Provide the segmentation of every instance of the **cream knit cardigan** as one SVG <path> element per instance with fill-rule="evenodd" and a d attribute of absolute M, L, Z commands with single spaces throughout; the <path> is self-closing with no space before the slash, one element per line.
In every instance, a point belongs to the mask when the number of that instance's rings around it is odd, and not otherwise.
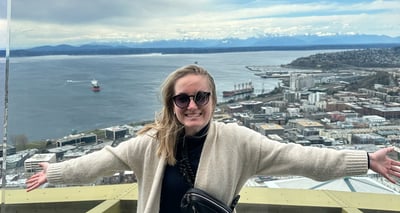
<path fill-rule="evenodd" d="M 226 124 L 218 122 L 211 122 L 200 160 L 195 183 L 195 187 L 201 188 L 226 203 L 230 202 L 235 195 L 239 193 L 246 181 L 254 175 L 299 175 L 322 181 L 347 176 L 365 174 L 368 169 L 367 155 L 365 151 L 358 151 L 350 150 L 340 151 L 276 142 L 248 128 L 234 124 Z M 153 131 L 122 143 L 115 147 L 108 146 L 99 151 L 74 159 L 49 165 L 47 172 L 48 182 L 54 184 L 79 183 L 88 183 L 99 177 L 109 175 L 122 170 L 133 170 L 138 179 L 139 195 L 137 213 L 155 213 L 159 212 L 160 195 L 164 170 L 166 166 L 166 160 L 157 156 L 156 152 L 158 143 L 150 134 L 155 134 Z"/>

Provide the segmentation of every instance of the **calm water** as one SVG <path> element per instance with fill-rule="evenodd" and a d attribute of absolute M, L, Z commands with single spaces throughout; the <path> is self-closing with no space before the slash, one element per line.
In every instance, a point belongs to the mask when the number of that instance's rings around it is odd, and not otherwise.
<path fill-rule="evenodd" d="M 69 134 L 73 130 L 82 131 L 139 121 L 153 119 L 156 112 L 160 110 L 159 91 L 160 84 L 169 73 L 179 67 L 196 62 L 207 69 L 215 78 L 219 100 L 223 102 L 222 91 L 233 89 L 233 85 L 251 80 L 258 94 L 263 89 L 268 91 L 273 89 L 278 83 L 278 79 L 263 79 L 254 75 L 254 73 L 246 69 L 246 65 L 267 65 L 274 69 L 279 69 L 279 65 L 288 63 L 298 57 L 305 56 L 319 52 L 327 52 L 328 51 L 275 51 L 207 54 L 189 54 L 167 55 L 154 54 L 148 55 L 100 56 L 51 56 L 16 58 L 11 58 L 9 85 L 9 114 L 8 133 L 9 137 L 20 134 L 26 135 L 30 141 L 51 138 L 59 138 Z M 102 89 L 101 92 L 95 93 L 90 90 L 90 82 L 94 77 L 98 80 Z M 4 80 L 0 78 L 2 88 Z"/>

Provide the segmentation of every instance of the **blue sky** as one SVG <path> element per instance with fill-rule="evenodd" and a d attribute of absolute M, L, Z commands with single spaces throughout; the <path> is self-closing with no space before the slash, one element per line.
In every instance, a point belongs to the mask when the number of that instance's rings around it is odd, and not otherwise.
<path fill-rule="evenodd" d="M 11 47 L 15 48 L 65 43 L 72 44 L 80 44 L 95 41 L 132 41 L 139 42 L 163 39 L 179 39 L 188 38 L 192 39 L 213 38 L 219 39 L 228 38 L 244 38 L 271 35 L 297 35 L 312 34 L 321 35 L 344 34 L 369 34 L 386 35 L 394 37 L 400 36 L 400 0 L 354 0 L 314 1 L 303 0 L 285 1 L 271 0 L 267 1 L 223 0 L 199 0 L 195 1 L 179 0 L 149 0 L 143 1 L 121 0 L 89 0 L 85 1 L 77 0 L 16 0 L 12 2 Z M 0 38 L 4 38 L 5 30 L 5 13 L 0 10 Z M 0 9 L 5 7 L 6 0 L 0 0 Z"/>

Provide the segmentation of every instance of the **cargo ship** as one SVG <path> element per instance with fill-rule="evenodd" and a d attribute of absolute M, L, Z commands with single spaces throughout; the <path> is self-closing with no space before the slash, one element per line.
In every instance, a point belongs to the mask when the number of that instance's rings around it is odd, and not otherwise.
<path fill-rule="evenodd" d="M 249 82 L 243 83 L 235 85 L 234 84 L 234 89 L 232 90 L 227 91 L 223 91 L 223 97 L 230 97 L 238 95 L 253 93 L 254 91 L 254 86 L 253 86 L 251 81 Z"/>
<path fill-rule="evenodd" d="M 92 89 L 93 92 L 99 92 L 100 91 L 100 87 L 98 81 L 94 79 L 94 80 L 91 81 Z"/>

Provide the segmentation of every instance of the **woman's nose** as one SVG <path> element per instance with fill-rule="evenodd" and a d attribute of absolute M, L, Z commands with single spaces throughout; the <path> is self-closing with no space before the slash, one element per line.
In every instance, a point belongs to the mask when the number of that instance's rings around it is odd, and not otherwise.
<path fill-rule="evenodd" d="M 197 106 L 197 105 L 195 101 L 194 102 L 194 97 L 189 97 L 189 103 L 188 108 L 198 107 Z"/>

